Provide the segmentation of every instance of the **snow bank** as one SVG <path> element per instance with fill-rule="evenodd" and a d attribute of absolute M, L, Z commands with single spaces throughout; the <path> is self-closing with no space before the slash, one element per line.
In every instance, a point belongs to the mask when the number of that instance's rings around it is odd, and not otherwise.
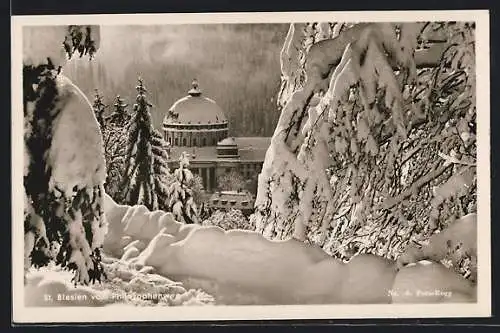
<path fill-rule="evenodd" d="M 361 268 L 369 262 L 362 261 L 363 265 L 355 264 L 346 265 L 328 256 L 323 250 L 294 240 L 280 241 L 269 241 L 256 232 L 236 230 L 226 232 L 216 227 L 199 227 L 193 229 L 186 238 L 176 242 L 172 235 L 161 233 L 155 237 L 148 248 L 137 258 L 138 262 L 156 267 L 160 274 L 188 282 L 193 278 L 204 280 L 205 289 L 212 282 L 212 287 L 207 291 L 217 294 L 222 294 L 225 298 L 232 293 L 251 295 L 263 303 L 282 304 L 360 303 L 382 303 L 391 301 L 385 291 L 390 288 L 395 271 L 393 267 L 382 259 L 374 257 L 370 268 Z M 374 275 L 369 279 L 363 274 L 349 274 L 354 271 L 361 269 L 372 269 Z M 243 298 L 235 295 L 235 301 Z"/>
<path fill-rule="evenodd" d="M 321 249 L 294 240 L 280 241 L 269 241 L 257 232 L 238 230 L 225 231 L 219 227 L 181 224 L 173 220 L 168 213 L 149 212 L 142 206 L 125 207 L 115 204 L 108 196 L 105 201 L 105 209 L 109 227 L 114 233 L 111 241 L 105 244 L 105 252 L 111 252 L 107 245 L 112 244 L 112 251 L 116 251 L 117 245 L 123 242 L 124 236 L 147 241 L 146 237 L 158 230 L 145 249 L 136 257 L 129 260 L 137 267 L 153 266 L 159 274 L 214 293 L 221 296 L 218 301 L 244 303 L 302 304 L 315 303 L 333 303 L 344 302 L 351 297 L 348 286 L 352 279 L 345 280 L 342 272 L 349 273 L 346 265 L 330 257 Z M 358 287 L 364 290 L 363 297 L 367 299 L 375 299 L 380 302 L 388 302 L 386 294 L 380 290 L 373 292 L 372 284 L 375 280 L 369 280 Z M 387 266 L 387 272 L 391 272 L 393 267 Z M 136 247 L 128 246 L 128 251 Z"/>
<path fill-rule="evenodd" d="M 216 226 L 186 225 L 176 222 L 169 213 L 150 212 L 140 206 L 127 207 L 118 205 L 107 197 L 105 208 L 110 230 L 121 230 L 121 235 L 114 233 L 114 245 L 118 244 L 127 238 L 127 251 L 135 252 L 123 259 L 138 269 L 152 266 L 157 273 L 191 288 L 200 288 L 213 295 L 217 304 L 325 304 L 342 303 L 349 304 L 389 303 L 394 300 L 389 291 L 393 289 L 395 280 L 401 288 L 427 288 L 467 295 L 474 290 L 465 279 L 437 264 L 404 268 L 398 272 L 394 262 L 372 255 L 362 255 L 355 257 L 347 264 L 330 257 L 320 248 L 291 239 L 284 241 L 272 241 L 253 231 L 237 230 L 226 231 Z M 447 301 L 442 295 L 437 295 L 432 301 Z M 145 238 L 155 230 L 159 232 L 149 241 Z M 411 285 L 412 280 L 424 282 Z M 400 303 L 409 300 L 399 298 Z M 138 250 L 147 244 L 143 251 Z M 141 240 L 134 243 L 132 239 Z"/>

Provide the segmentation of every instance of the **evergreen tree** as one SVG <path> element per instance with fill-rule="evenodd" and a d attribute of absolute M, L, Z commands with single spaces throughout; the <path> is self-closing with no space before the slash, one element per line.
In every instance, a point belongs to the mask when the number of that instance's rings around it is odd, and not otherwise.
<path fill-rule="evenodd" d="M 194 177 L 192 173 L 189 169 L 189 159 L 187 153 L 183 152 L 179 159 L 179 168 L 174 171 L 174 182 L 170 185 L 169 192 L 169 210 L 172 211 L 175 217 L 179 221 L 184 222 L 189 224 L 198 223 L 198 219 L 199 221 L 197 206 L 193 196 L 192 183 Z"/>
<path fill-rule="evenodd" d="M 128 113 L 127 108 L 128 104 L 124 102 L 120 95 L 117 95 L 114 105 L 114 109 L 111 115 L 107 118 L 107 122 L 111 124 L 123 127 L 130 121 L 131 117 L 132 116 Z"/>
<path fill-rule="evenodd" d="M 169 209 L 168 204 L 168 191 L 170 184 L 174 182 L 174 177 L 170 173 L 167 161 L 169 157 L 167 152 L 168 150 L 168 144 L 158 130 L 153 130 L 152 142 L 151 142 L 153 157 L 153 166 L 156 194 L 158 198 L 158 208 L 166 211 Z"/>
<path fill-rule="evenodd" d="M 151 210 L 158 209 L 158 198 L 156 192 L 156 186 L 154 168 L 154 160 L 152 144 L 153 140 L 154 132 L 151 121 L 151 116 L 149 110 L 153 105 L 146 100 L 146 89 L 143 82 L 139 77 L 136 89 L 138 93 L 134 107 L 134 113 L 132 117 L 129 132 L 126 156 L 126 166 L 124 176 L 121 183 L 122 192 L 121 195 L 124 203 L 133 205 L 136 204 L 143 204 Z"/>
<path fill-rule="evenodd" d="M 99 28 L 87 26 L 31 27 L 26 29 L 23 36 L 31 47 L 25 50 L 23 63 L 24 144 L 25 234 L 25 266 L 44 266 L 51 261 L 75 272 L 74 283 L 88 283 L 100 278 L 102 274 L 100 251 L 105 232 L 102 208 L 105 163 L 102 151 L 102 139 L 92 106 L 77 87 L 60 73 L 60 69 L 66 60 L 76 54 L 92 56 L 96 50 Z M 68 54 L 61 56 L 61 50 L 63 46 Z"/>
<path fill-rule="evenodd" d="M 131 117 L 127 110 L 127 105 L 119 95 L 118 95 L 115 100 L 113 111 L 109 117 L 105 118 L 105 124 L 103 132 L 105 154 L 107 170 L 107 174 L 105 187 L 106 193 L 119 203 L 124 203 L 120 197 L 121 191 L 120 185 L 124 174 L 126 157 L 128 132 L 130 125 L 130 121 Z"/>
<path fill-rule="evenodd" d="M 104 113 L 107 106 L 103 103 L 102 98 L 102 97 L 97 89 L 95 89 L 95 94 L 93 106 L 94 112 L 101 129 L 101 132 L 103 132 L 105 124 L 105 120 Z"/>

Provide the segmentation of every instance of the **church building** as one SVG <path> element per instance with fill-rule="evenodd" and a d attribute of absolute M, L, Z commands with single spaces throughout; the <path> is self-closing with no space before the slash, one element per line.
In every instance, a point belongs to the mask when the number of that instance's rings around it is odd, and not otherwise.
<path fill-rule="evenodd" d="M 260 173 L 266 152 L 270 144 L 271 137 L 229 137 L 229 125 L 226 115 L 214 100 L 204 96 L 195 79 L 192 84 L 192 88 L 188 91 L 188 95 L 176 101 L 169 110 L 163 121 L 164 138 L 169 145 L 169 165 L 171 169 L 178 168 L 178 160 L 182 152 L 188 153 L 190 158 L 190 170 L 195 174 L 200 175 L 203 180 L 204 190 L 210 193 L 217 190 L 217 179 L 226 173 L 233 171 L 239 172 L 246 181 L 252 179 Z"/>

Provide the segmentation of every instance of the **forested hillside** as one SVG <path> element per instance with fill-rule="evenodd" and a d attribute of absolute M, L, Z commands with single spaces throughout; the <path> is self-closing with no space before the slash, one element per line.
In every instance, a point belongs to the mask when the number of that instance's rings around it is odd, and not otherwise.
<path fill-rule="evenodd" d="M 126 103 L 133 104 L 136 94 L 135 87 L 139 74 L 148 84 L 148 94 L 154 107 L 151 111 L 154 128 L 160 129 L 162 120 L 171 105 L 178 99 L 185 96 L 193 78 L 197 78 L 205 94 L 216 101 L 225 111 L 229 119 L 231 135 L 260 136 L 271 136 L 276 125 L 279 114 L 276 107 L 275 97 L 279 91 L 280 81 L 280 66 L 279 53 L 289 25 L 260 24 L 218 25 L 116 26 L 101 26 L 102 41 L 99 48 L 100 56 L 89 62 L 88 58 L 72 59 L 63 69 L 64 73 L 81 88 L 88 97 L 92 100 L 96 87 L 104 98 L 104 104 L 113 104 L 114 97 L 119 94 L 123 97 Z"/>

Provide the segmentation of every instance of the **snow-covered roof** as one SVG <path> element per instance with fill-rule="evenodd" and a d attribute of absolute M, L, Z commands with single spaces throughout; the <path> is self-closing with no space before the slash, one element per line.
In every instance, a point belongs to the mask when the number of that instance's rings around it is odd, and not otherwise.
<path fill-rule="evenodd" d="M 236 141 L 234 137 L 230 137 L 226 138 L 217 143 L 218 146 L 235 146 L 237 145 Z"/>
<path fill-rule="evenodd" d="M 223 208 L 251 209 L 253 206 L 254 200 L 252 196 L 249 192 L 245 191 L 223 191 L 219 192 L 215 192 L 210 198 L 208 204 L 211 206 Z"/>

